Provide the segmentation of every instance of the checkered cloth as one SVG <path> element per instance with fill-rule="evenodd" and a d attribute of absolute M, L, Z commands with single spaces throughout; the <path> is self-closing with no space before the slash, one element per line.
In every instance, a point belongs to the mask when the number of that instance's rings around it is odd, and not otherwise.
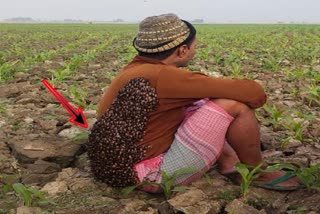
<path fill-rule="evenodd" d="M 225 137 L 229 126 L 233 119 L 226 111 L 207 99 L 203 99 L 194 103 L 191 107 L 187 108 L 185 112 L 185 118 L 175 134 L 175 138 L 168 151 L 165 153 L 151 159 L 145 160 L 134 166 L 140 181 L 149 181 L 157 183 L 163 183 L 164 181 L 161 175 L 160 170 L 165 172 L 172 177 L 177 170 L 187 168 L 193 168 L 195 171 L 177 176 L 174 185 L 186 185 L 194 181 L 202 176 L 207 171 L 211 168 L 212 164 L 216 162 L 222 151 L 225 141 Z M 161 191 L 160 188 L 151 186 L 145 186 L 140 189 L 149 192 L 157 192 Z"/>

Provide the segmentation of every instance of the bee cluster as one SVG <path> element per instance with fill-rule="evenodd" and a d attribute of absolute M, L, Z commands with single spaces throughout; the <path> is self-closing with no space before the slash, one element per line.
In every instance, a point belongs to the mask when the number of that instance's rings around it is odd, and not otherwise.
<path fill-rule="evenodd" d="M 132 80 L 128 83 L 119 91 L 117 96 L 109 108 L 104 114 L 94 125 L 89 136 L 88 151 L 88 156 L 90 160 L 91 168 L 93 175 L 99 180 L 113 187 L 123 187 L 133 185 L 137 183 L 136 175 L 133 169 L 134 164 L 138 163 L 143 159 L 148 148 L 145 146 L 139 146 L 135 144 L 143 138 L 146 125 L 148 118 L 148 114 L 156 108 L 158 102 L 155 89 L 149 84 L 148 80 L 139 77 Z"/>

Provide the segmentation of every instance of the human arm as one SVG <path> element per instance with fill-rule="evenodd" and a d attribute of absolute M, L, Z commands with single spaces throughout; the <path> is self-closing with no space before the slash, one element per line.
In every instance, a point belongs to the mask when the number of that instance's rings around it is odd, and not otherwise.
<path fill-rule="evenodd" d="M 159 98 L 221 98 L 236 100 L 244 103 L 253 108 L 261 107 L 266 101 L 266 95 L 261 85 L 252 80 L 242 79 L 214 78 L 200 73 L 192 72 L 183 69 L 173 68 L 165 69 L 160 72 L 157 84 L 157 92 Z"/>

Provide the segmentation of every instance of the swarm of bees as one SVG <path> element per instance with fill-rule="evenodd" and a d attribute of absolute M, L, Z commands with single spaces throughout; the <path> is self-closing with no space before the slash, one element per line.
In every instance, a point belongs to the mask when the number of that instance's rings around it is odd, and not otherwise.
<path fill-rule="evenodd" d="M 139 77 L 133 79 L 122 88 L 109 108 L 104 114 L 94 125 L 89 136 L 88 149 L 88 156 L 90 160 L 91 168 L 92 172 L 96 179 L 113 187 L 123 187 L 133 185 L 137 183 L 137 178 L 133 168 L 134 164 L 138 163 L 143 159 L 148 148 L 145 146 L 139 146 L 135 144 L 143 138 L 148 118 L 148 114 L 156 108 L 158 102 L 155 89 L 150 84 L 148 80 Z"/>

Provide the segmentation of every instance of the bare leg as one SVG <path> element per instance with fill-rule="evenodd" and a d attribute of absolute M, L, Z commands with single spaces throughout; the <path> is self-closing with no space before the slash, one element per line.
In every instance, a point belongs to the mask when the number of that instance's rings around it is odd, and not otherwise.
<path fill-rule="evenodd" d="M 262 162 L 262 157 L 260 147 L 260 130 L 258 122 L 255 116 L 254 111 L 244 104 L 236 101 L 223 99 L 217 99 L 212 101 L 220 106 L 232 116 L 234 117 L 234 121 L 231 124 L 228 130 L 226 138 L 232 149 L 227 146 L 224 147 L 223 155 L 228 156 L 233 155 L 232 148 L 237 155 L 241 162 L 252 166 L 256 166 Z"/>
<path fill-rule="evenodd" d="M 226 142 L 224 146 L 223 150 L 217 162 L 218 164 L 219 170 L 221 174 L 226 174 L 231 173 L 235 171 L 235 166 L 234 168 L 235 163 L 240 162 L 240 161 L 236 153 L 228 143 Z"/>
<path fill-rule="evenodd" d="M 260 130 L 258 122 L 255 116 L 255 111 L 244 104 L 236 101 L 224 99 L 216 99 L 212 101 L 220 106 L 232 116 L 234 117 L 234 120 L 229 127 L 226 137 L 228 141 L 229 145 L 225 145 L 223 152 L 218 161 L 220 172 L 227 172 L 234 167 L 234 164 L 240 160 L 241 162 L 251 166 L 256 166 L 261 163 L 262 163 L 263 159 L 260 148 Z M 257 180 L 260 181 L 270 181 L 281 176 L 285 174 L 282 170 L 277 172 L 265 173 L 260 176 Z M 288 180 L 281 183 L 281 186 L 296 186 L 299 184 L 298 180 L 293 178 Z"/>

